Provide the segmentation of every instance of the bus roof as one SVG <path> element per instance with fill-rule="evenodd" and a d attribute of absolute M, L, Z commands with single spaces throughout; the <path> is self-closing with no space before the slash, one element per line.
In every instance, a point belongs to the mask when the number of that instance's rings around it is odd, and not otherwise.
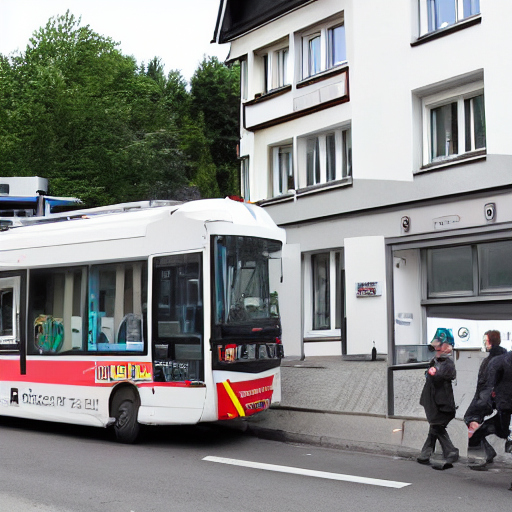
<path fill-rule="evenodd" d="M 277 239 L 284 242 L 285 237 L 283 229 L 278 228 L 265 210 L 253 204 L 237 202 L 229 199 L 207 199 L 187 202 L 131 203 L 76 211 L 23 220 L 23 226 L 13 226 L 0 233 L 0 268 L 15 268 L 54 264 L 70 264 L 88 261 L 143 258 L 153 254 L 182 250 L 198 250 L 204 246 L 205 234 L 233 234 Z"/>

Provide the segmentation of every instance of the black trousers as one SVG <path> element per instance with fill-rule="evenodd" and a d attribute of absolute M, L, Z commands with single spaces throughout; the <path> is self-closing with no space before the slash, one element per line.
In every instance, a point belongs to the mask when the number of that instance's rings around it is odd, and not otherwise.
<path fill-rule="evenodd" d="M 444 425 L 430 425 L 430 426 L 427 438 L 423 447 L 419 458 L 423 460 L 429 459 L 435 448 L 436 441 L 439 441 L 445 459 L 449 458 L 458 457 L 458 449 L 453 444 Z"/>
<path fill-rule="evenodd" d="M 481 442 L 489 435 L 493 434 L 503 439 L 507 438 L 510 432 L 510 423 L 512 411 L 497 411 L 497 414 L 482 423 L 482 424 L 475 432 L 469 440 L 468 447 L 475 447 L 480 446 Z"/>

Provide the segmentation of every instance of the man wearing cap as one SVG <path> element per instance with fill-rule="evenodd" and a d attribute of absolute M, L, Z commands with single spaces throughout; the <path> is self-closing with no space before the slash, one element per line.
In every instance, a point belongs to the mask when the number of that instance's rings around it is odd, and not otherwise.
<path fill-rule="evenodd" d="M 423 464 L 429 464 L 431 456 L 434 452 L 436 441 L 440 443 L 442 449 L 444 461 L 440 464 L 433 464 L 434 469 L 446 469 L 459 459 L 459 451 L 453 444 L 446 430 L 447 425 L 455 416 L 456 411 L 452 383 L 456 376 L 456 371 L 454 363 L 450 356 L 454 343 L 454 339 L 450 329 L 438 328 L 431 344 L 431 349 L 435 351 L 435 357 L 430 361 L 430 365 L 425 374 L 426 380 L 419 403 L 424 407 L 429 427 L 428 435 L 417 461 Z"/>
<path fill-rule="evenodd" d="M 483 341 L 486 350 L 489 354 L 487 358 L 483 360 L 480 366 L 478 374 L 475 395 L 464 416 L 464 420 L 468 428 L 468 446 L 469 450 L 478 448 L 482 448 L 485 454 L 485 463 L 473 466 L 469 465 L 473 469 L 483 469 L 486 464 L 492 463 L 496 453 L 494 449 L 486 439 L 484 434 L 487 430 L 487 426 L 476 435 L 473 434 L 484 422 L 485 417 L 490 416 L 493 412 L 493 401 L 491 396 L 494 386 L 494 371 L 491 371 L 494 363 L 490 364 L 495 358 L 506 353 L 506 349 L 500 346 L 501 342 L 500 332 L 496 330 L 489 330 L 484 335 Z"/>

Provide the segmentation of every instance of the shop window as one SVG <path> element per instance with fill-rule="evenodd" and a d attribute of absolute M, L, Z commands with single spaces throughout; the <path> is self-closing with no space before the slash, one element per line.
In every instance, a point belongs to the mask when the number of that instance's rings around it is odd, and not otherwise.
<path fill-rule="evenodd" d="M 428 250 L 428 297 L 447 295 L 472 295 L 474 292 L 473 269 L 473 251 L 471 246 L 461 246 L 448 248 L 432 249 Z"/>
<path fill-rule="evenodd" d="M 480 292 L 485 293 L 508 292 L 512 291 L 512 241 L 502 241 L 504 242 L 487 243 L 478 245 L 478 254 L 480 281 Z"/>
<path fill-rule="evenodd" d="M 61 268 L 48 270 L 34 270 L 30 272 L 28 325 L 29 329 L 27 351 L 31 354 L 44 354 L 49 355 L 82 350 L 84 341 L 84 329 L 86 268 L 73 268 L 65 269 Z"/>
<path fill-rule="evenodd" d="M 144 348 L 143 325 L 145 320 L 143 315 L 146 305 L 146 295 L 147 291 L 145 264 L 141 261 L 108 265 L 99 265 L 91 267 L 89 277 L 89 332 L 88 347 L 89 351 L 106 352 L 129 351 L 142 352 Z"/>

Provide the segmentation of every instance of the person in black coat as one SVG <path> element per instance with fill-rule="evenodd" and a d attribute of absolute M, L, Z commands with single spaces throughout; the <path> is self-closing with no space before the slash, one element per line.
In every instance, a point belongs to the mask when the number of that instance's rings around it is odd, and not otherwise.
<path fill-rule="evenodd" d="M 506 353 L 506 349 L 500 346 L 501 342 L 500 332 L 496 330 L 490 330 L 485 333 L 483 338 L 485 349 L 489 354 L 487 358 L 482 361 L 479 369 L 475 394 L 473 399 L 464 416 L 464 420 L 468 428 L 468 449 L 483 448 L 485 455 L 485 463 L 475 466 L 469 466 L 475 469 L 486 464 L 492 463 L 496 454 L 494 449 L 482 435 L 484 431 L 475 437 L 472 433 L 484 423 L 484 418 L 492 414 L 494 408 L 491 394 L 494 386 L 494 377 L 490 377 L 491 363 L 493 359 Z"/>
<path fill-rule="evenodd" d="M 490 406 L 495 409 L 495 413 L 481 422 L 470 423 L 469 428 L 470 441 L 477 446 L 487 436 L 493 434 L 503 439 L 507 439 L 510 435 L 510 422 L 512 414 L 512 352 L 505 352 L 507 353 L 494 358 L 490 361 L 488 366 L 489 378 L 489 386 L 487 389 L 487 399 Z M 485 469 L 486 464 L 478 464 L 472 469 Z M 510 444 L 507 440 L 505 447 L 505 451 L 510 451 Z"/>
<path fill-rule="evenodd" d="M 436 353 L 435 357 L 430 361 L 430 365 L 425 374 L 426 378 L 425 384 L 421 394 L 420 403 L 424 408 L 429 426 L 428 435 L 417 461 L 423 464 L 429 464 L 431 456 L 434 452 L 436 441 L 440 443 L 442 449 L 444 461 L 439 465 L 432 465 L 436 469 L 446 469 L 459 459 L 459 451 L 453 444 L 446 430 L 447 425 L 455 416 L 456 410 L 452 386 L 452 382 L 456 376 L 455 364 L 450 356 L 454 345 L 454 339 L 449 329 L 437 329 L 436 333 L 430 345 Z"/>

